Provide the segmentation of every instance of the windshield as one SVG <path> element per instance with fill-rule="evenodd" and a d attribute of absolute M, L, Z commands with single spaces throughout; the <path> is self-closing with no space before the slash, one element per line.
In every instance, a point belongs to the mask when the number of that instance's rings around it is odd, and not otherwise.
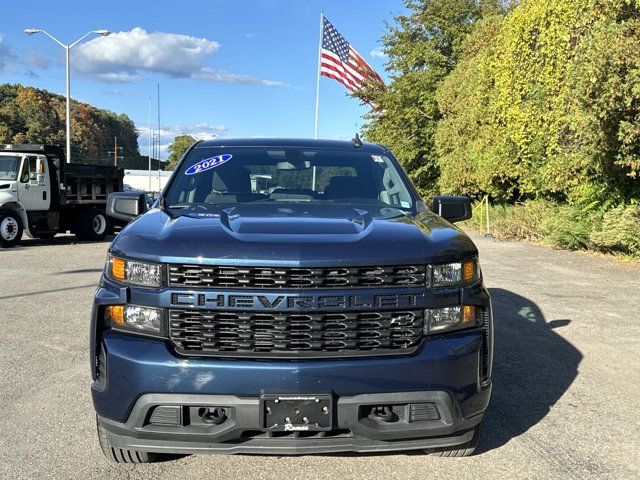
<path fill-rule="evenodd" d="M 193 149 L 177 171 L 166 195 L 166 206 L 173 207 L 200 204 L 229 205 L 251 203 L 297 203 L 346 205 L 368 207 L 392 207 L 406 211 L 414 209 L 414 199 L 404 174 L 395 161 L 385 155 L 359 150 L 288 147 L 204 147 Z"/>
<path fill-rule="evenodd" d="M 0 155 L 0 180 L 8 180 L 13 181 L 17 180 L 18 176 L 18 171 L 20 164 L 21 160 L 21 156 Z"/>

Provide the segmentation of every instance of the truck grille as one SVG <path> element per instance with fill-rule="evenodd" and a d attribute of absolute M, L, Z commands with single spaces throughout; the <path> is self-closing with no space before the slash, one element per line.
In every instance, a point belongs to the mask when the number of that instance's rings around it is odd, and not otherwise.
<path fill-rule="evenodd" d="M 389 353 L 404 353 L 418 344 L 422 336 L 423 322 L 423 311 L 316 313 L 281 312 L 275 313 L 244 313 L 198 310 L 170 310 L 170 338 L 178 352 L 186 354 L 249 356 L 263 355 L 292 356 L 319 353 L 323 356 L 351 354 L 359 355 Z"/>
<path fill-rule="evenodd" d="M 364 267 L 308 268 L 286 267 L 281 268 L 267 267 L 245 267 L 190 265 L 169 265 L 168 278 L 170 286 L 238 288 L 316 288 L 367 287 L 397 287 L 417 285 L 426 285 L 425 265 L 384 266 Z"/>

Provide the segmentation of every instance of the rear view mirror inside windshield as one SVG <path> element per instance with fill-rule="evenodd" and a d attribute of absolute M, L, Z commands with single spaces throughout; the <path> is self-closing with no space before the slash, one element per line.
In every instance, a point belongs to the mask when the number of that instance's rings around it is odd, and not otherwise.
<path fill-rule="evenodd" d="M 309 160 L 298 160 L 291 162 L 287 161 L 277 162 L 277 170 L 302 170 L 309 169 L 311 165 Z"/>

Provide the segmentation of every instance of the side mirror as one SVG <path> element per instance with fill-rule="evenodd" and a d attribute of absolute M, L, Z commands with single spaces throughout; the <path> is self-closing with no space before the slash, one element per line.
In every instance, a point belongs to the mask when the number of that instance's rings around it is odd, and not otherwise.
<path fill-rule="evenodd" d="M 472 218 L 472 209 L 470 199 L 465 196 L 436 196 L 433 200 L 431 208 L 432 211 L 446 220 L 452 223 L 463 221 Z"/>
<path fill-rule="evenodd" d="M 44 156 L 38 156 L 36 163 L 36 180 L 35 184 L 42 185 L 46 184 L 45 166 L 48 159 Z"/>
<path fill-rule="evenodd" d="M 146 193 L 132 192 L 115 192 L 108 195 L 106 210 L 107 215 L 120 220 L 130 221 L 147 211 Z"/>

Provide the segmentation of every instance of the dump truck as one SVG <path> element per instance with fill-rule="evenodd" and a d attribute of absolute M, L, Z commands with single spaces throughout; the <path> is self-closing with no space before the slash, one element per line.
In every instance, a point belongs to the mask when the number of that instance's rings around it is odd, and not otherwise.
<path fill-rule="evenodd" d="M 106 215 L 105 210 L 108 194 L 123 190 L 123 170 L 114 166 L 74 163 L 66 163 L 63 149 L 56 145 L 35 145 L 1 144 L 0 149 L 0 246 L 13 247 L 19 242 L 24 232 L 32 238 L 49 239 L 59 233 L 72 232 L 82 240 L 100 240 L 112 232 L 115 222 Z"/>

